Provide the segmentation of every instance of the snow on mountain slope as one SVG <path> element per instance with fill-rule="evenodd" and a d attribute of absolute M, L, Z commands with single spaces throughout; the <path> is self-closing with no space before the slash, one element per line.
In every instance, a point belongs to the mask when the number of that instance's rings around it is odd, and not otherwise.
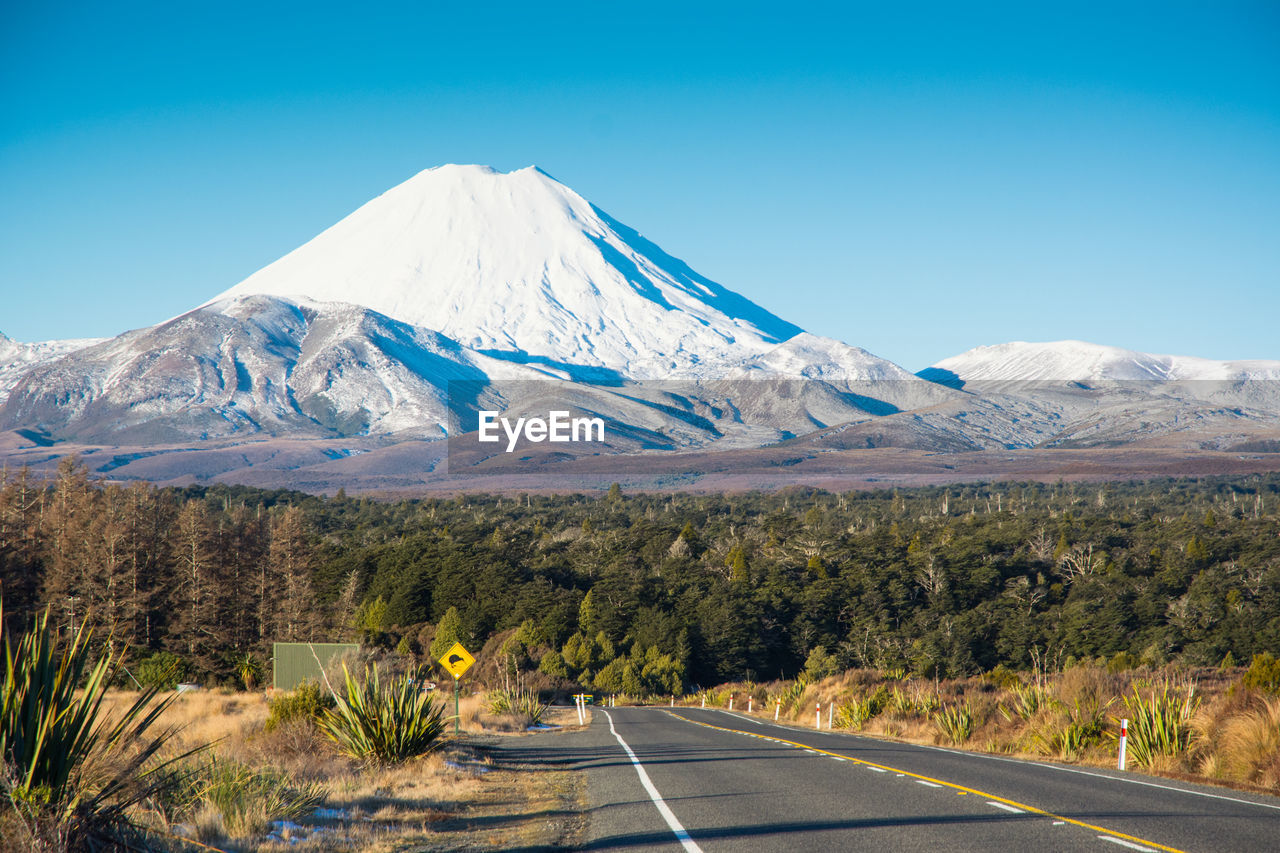
<path fill-rule="evenodd" d="M 746 299 L 701 276 L 534 166 L 505 174 L 483 166 L 447 165 L 425 171 L 374 199 L 316 237 L 212 300 L 256 294 L 358 304 L 412 325 L 434 329 L 468 347 L 504 359 L 565 369 L 598 368 L 622 378 L 674 378 L 702 376 L 764 351 L 801 331 Z"/>
<path fill-rule="evenodd" d="M 0 332 L 0 405 L 4 402 L 11 390 L 27 371 L 77 350 L 99 343 L 102 339 L 95 338 L 58 340 L 30 343 L 14 341 Z"/>
<path fill-rule="evenodd" d="M 544 373 L 478 354 L 437 333 L 405 324 L 357 306 L 293 301 L 253 296 L 223 300 L 151 328 L 134 331 L 76 352 L 27 372 L 0 413 L 0 429 L 34 426 L 57 437 L 71 435 L 105 442 L 189 440 L 257 433 L 321 436 L 406 432 L 441 435 L 448 420 L 447 384 L 450 380 L 545 379 Z"/>
<path fill-rule="evenodd" d="M 1247 361 L 1221 361 L 1185 356 L 1157 355 L 1078 341 L 1059 341 L 1043 343 L 1015 342 L 979 347 L 941 361 L 919 374 L 928 378 L 942 378 L 948 375 L 966 382 L 983 380 L 1004 381 L 1230 381 L 1280 379 L 1280 361 L 1259 360 Z"/>

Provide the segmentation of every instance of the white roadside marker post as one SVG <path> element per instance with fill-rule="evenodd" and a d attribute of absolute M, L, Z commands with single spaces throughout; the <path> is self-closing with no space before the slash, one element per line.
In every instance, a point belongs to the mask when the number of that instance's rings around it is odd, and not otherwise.
<path fill-rule="evenodd" d="M 817 706 L 815 713 L 816 714 L 815 727 L 817 729 L 821 729 L 821 703 L 818 701 Z"/>
<path fill-rule="evenodd" d="M 748 713 L 752 713 L 753 709 L 753 697 L 749 697 L 748 704 Z"/>
<path fill-rule="evenodd" d="M 674 694 L 671 698 L 670 703 L 670 707 L 674 707 Z"/>
<path fill-rule="evenodd" d="M 827 728 L 832 730 L 832 723 L 834 706 L 834 702 L 829 703 L 828 710 L 828 724 Z"/>
<path fill-rule="evenodd" d="M 780 710 L 781 704 L 780 700 L 776 703 L 774 720 L 776 723 L 779 719 Z"/>
<path fill-rule="evenodd" d="M 733 710 L 733 697 L 732 694 L 729 698 L 728 703 L 728 710 L 731 711 Z"/>
<path fill-rule="evenodd" d="M 1121 732 L 1119 743 L 1118 770 L 1125 770 L 1127 761 L 1127 734 L 1128 720 L 1123 718 L 1121 726 Z"/>

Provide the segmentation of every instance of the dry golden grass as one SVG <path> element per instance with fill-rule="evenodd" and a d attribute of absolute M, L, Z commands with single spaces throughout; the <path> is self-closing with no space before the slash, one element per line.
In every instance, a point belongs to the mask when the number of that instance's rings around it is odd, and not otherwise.
<path fill-rule="evenodd" d="M 1227 776 L 1267 787 L 1280 787 L 1280 699 L 1260 701 L 1259 707 L 1228 720 L 1222 728 L 1220 762 Z"/>
<path fill-rule="evenodd" d="M 192 814 L 176 815 L 172 826 L 151 816 L 158 831 L 180 834 L 225 851 L 395 851 L 411 847 L 438 850 L 464 850 L 572 844 L 582 835 L 583 781 L 578 774 L 496 766 L 482 746 L 503 731 L 517 729 L 517 721 L 487 716 L 481 694 L 459 697 L 461 738 L 454 738 L 451 724 L 444 746 L 434 753 L 394 766 L 365 765 L 345 757 L 307 721 L 291 721 L 265 732 L 268 704 L 264 694 L 193 691 L 179 695 L 161 718 L 160 725 L 179 729 L 171 747 L 174 752 L 212 742 L 208 755 L 254 768 L 285 773 L 294 782 L 323 784 L 326 794 L 320 810 L 312 817 L 297 819 L 298 826 L 234 839 L 217 810 L 205 804 Z M 578 728 L 575 711 L 555 708 L 546 719 L 569 730 Z M 124 709 L 138 694 L 120 690 L 109 694 L 106 704 L 110 713 Z M 448 714 L 453 715 L 453 695 L 444 693 Z"/>

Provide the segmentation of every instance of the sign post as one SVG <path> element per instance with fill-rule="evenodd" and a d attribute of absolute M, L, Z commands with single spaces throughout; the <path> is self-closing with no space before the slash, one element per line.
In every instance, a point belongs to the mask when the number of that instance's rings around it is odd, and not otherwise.
<path fill-rule="evenodd" d="M 461 675 L 474 664 L 475 659 L 460 642 L 456 642 L 438 661 L 455 680 L 455 737 L 460 731 L 459 691 Z"/>
<path fill-rule="evenodd" d="M 1121 725 L 1121 733 L 1119 741 L 1118 770 L 1126 770 L 1127 760 L 1127 737 L 1128 719 L 1123 719 Z"/>

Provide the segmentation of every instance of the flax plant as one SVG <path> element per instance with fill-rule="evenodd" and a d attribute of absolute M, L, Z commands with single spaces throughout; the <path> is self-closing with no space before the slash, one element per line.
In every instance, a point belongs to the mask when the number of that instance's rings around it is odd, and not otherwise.
<path fill-rule="evenodd" d="M 952 744 L 959 745 L 969 740 L 974 730 L 974 719 L 972 706 L 967 703 L 944 706 L 934 714 L 934 722 L 940 732 L 949 739 Z"/>
<path fill-rule="evenodd" d="M 341 750 L 352 757 L 384 763 L 395 763 L 427 753 L 441 745 L 446 726 L 443 703 L 433 702 L 430 695 L 421 689 L 415 673 L 408 673 L 382 683 L 376 664 L 365 670 L 363 682 L 357 682 L 344 665 L 344 694 L 336 696 L 336 708 L 325 711 L 318 724 L 321 731 L 336 743 Z"/>
<path fill-rule="evenodd" d="M 0 787 L 12 810 L 9 816 L 26 832 L 33 848 L 44 846 L 49 838 L 58 838 L 58 845 L 146 849 L 145 832 L 135 821 L 136 807 L 177 782 L 169 766 L 204 748 L 202 746 L 160 762 L 153 760 L 177 730 L 169 728 L 150 731 L 175 696 L 157 700 L 156 688 L 143 690 L 133 703 L 113 719 L 104 714 L 102 705 L 107 689 L 120 670 L 121 657 L 108 648 L 95 655 L 91 650 L 93 629 L 82 624 L 69 638 L 61 653 L 46 610 L 16 642 L 6 632 L 3 643 L 4 682 L 0 700 Z"/>
<path fill-rule="evenodd" d="M 1127 754 L 1136 766 L 1151 767 L 1159 756 L 1182 756 L 1188 749 L 1192 731 L 1191 722 L 1200 704 L 1194 682 L 1188 682 L 1184 688 L 1178 688 L 1166 681 L 1152 689 L 1149 695 L 1144 697 L 1135 686 L 1131 695 L 1124 698 L 1124 705 L 1129 722 Z"/>

